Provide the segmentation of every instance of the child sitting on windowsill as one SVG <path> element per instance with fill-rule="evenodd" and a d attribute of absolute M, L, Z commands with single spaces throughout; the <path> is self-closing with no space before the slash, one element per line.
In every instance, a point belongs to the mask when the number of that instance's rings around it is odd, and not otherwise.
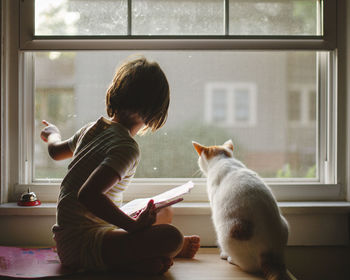
<path fill-rule="evenodd" d="M 139 132 L 149 129 L 155 131 L 165 124 L 169 105 L 169 87 L 166 77 L 157 63 L 147 61 L 144 56 L 124 63 L 117 71 L 106 95 L 107 112 L 110 119 L 102 117 L 93 123 L 87 124 L 68 140 L 62 141 L 58 128 L 50 123 L 43 121 L 46 126 L 41 133 L 41 138 L 48 143 L 48 152 L 53 159 L 58 160 L 74 157 L 61 184 L 57 210 L 57 221 L 53 228 L 58 254 L 63 265 L 79 270 L 84 269 L 103 270 L 108 269 L 139 272 L 150 274 L 160 274 L 166 272 L 173 263 L 173 258 L 177 256 L 192 258 L 199 248 L 199 236 L 183 236 L 177 228 L 170 224 L 172 215 L 171 209 L 166 208 L 159 211 L 154 207 L 153 201 L 149 201 L 145 210 L 135 219 L 123 213 L 119 208 L 122 201 L 122 193 L 128 185 L 134 174 L 139 161 L 139 147 L 133 137 Z"/>

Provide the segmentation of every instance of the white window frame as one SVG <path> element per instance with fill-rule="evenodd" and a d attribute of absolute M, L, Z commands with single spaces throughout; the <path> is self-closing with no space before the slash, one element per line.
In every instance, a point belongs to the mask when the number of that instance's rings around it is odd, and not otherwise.
<path fill-rule="evenodd" d="M 5 83 L 2 87 L 1 103 L 2 107 L 1 190 L 1 202 L 15 201 L 20 193 L 26 190 L 29 185 L 33 191 L 39 193 L 42 201 L 56 201 L 59 188 L 59 181 L 45 182 L 33 182 L 30 174 L 31 166 L 32 136 L 33 132 L 31 111 L 27 109 L 32 106 L 31 91 L 26 85 L 32 80 L 30 69 L 25 69 L 23 65 L 30 68 L 29 58 L 24 54 L 29 51 L 90 50 L 267 50 L 297 50 L 330 51 L 329 55 L 322 56 L 319 60 L 319 76 L 328 77 L 319 81 L 320 88 L 322 88 L 318 110 L 322 112 L 319 120 L 320 140 L 318 144 L 320 169 L 325 170 L 320 178 L 319 182 L 312 182 L 296 180 L 291 180 L 283 182 L 276 180 L 270 180 L 269 184 L 278 200 L 344 200 L 346 188 L 345 184 L 347 174 L 344 166 L 345 156 L 339 154 L 338 143 L 342 147 L 346 145 L 343 136 L 338 133 L 337 114 L 338 96 L 334 94 L 330 96 L 329 92 L 336 93 L 338 81 L 337 72 L 337 61 L 341 59 L 337 54 L 336 22 L 337 18 L 336 9 L 337 1 L 324 1 L 324 25 L 323 35 L 317 36 L 249 36 L 244 38 L 237 36 L 153 36 L 152 38 L 143 36 L 126 37 L 116 36 L 103 37 L 99 36 L 71 37 L 54 36 L 46 37 L 34 36 L 34 0 L 5 0 L 3 7 L 5 11 L 3 20 L 6 24 L 3 28 L 5 37 L 3 57 L 4 61 L 2 75 Z M 167 188 L 181 184 L 188 179 L 135 179 L 133 184 L 138 187 L 130 187 L 125 196 L 126 200 L 130 199 L 141 193 L 145 196 L 152 195 Z M 194 179 L 196 187 L 187 198 L 188 201 L 208 201 L 205 189 L 205 179 Z M 226 6 L 229 1 L 224 1 Z"/>
<path fill-rule="evenodd" d="M 215 82 L 206 84 L 205 89 L 205 119 L 207 123 L 224 126 L 247 127 L 247 126 L 252 127 L 256 125 L 257 107 L 257 86 L 253 83 L 213 83 Z M 249 100 L 248 107 L 249 105 L 249 113 L 248 120 L 245 121 L 239 120 L 236 117 L 235 107 L 236 97 L 235 92 L 240 89 L 246 89 Z M 215 90 L 218 89 L 223 90 L 227 98 L 226 109 L 227 112 L 225 120 L 221 122 L 216 122 L 213 119 L 214 114 L 213 109 L 213 101 L 215 98 Z"/>

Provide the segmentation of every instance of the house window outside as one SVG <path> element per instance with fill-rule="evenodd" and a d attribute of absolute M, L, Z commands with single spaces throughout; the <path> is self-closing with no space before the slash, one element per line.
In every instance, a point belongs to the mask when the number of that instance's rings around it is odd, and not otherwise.
<path fill-rule="evenodd" d="M 212 93 L 213 96 L 211 96 L 210 100 L 212 104 L 211 107 L 212 113 L 212 117 L 210 118 L 214 124 L 225 124 L 228 120 L 228 112 L 232 106 L 228 106 L 228 95 L 226 91 L 221 89 L 214 89 Z"/>
<path fill-rule="evenodd" d="M 252 106 L 253 108 L 252 101 L 252 94 L 245 88 L 241 89 L 237 89 L 234 94 L 234 118 L 235 122 L 249 123 L 253 119 L 252 114 L 253 116 L 253 112 Z"/>
<path fill-rule="evenodd" d="M 208 123 L 220 126 L 252 126 L 256 125 L 256 96 L 257 96 L 255 84 L 233 84 L 208 84 L 206 87 L 206 94 L 205 98 L 206 106 L 205 117 Z"/>
<path fill-rule="evenodd" d="M 310 125 L 314 125 L 317 117 L 316 105 L 317 97 L 316 93 L 315 86 L 309 85 L 302 86 L 292 86 L 288 93 L 288 104 L 289 102 L 288 111 L 288 119 L 291 125 L 304 125 L 302 126 Z"/>

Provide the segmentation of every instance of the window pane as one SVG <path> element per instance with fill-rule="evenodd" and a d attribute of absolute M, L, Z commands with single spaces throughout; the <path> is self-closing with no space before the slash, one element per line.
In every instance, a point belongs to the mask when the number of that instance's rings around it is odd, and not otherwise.
<path fill-rule="evenodd" d="M 127 0 L 46 0 L 35 0 L 35 35 L 127 35 Z"/>
<path fill-rule="evenodd" d="M 155 133 L 136 137 L 142 152 L 142 157 L 137 172 L 137 177 L 167 178 L 176 177 L 199 177 L 197 162 L 197 155 L 190 142 L 194 140 L 205 145 L 219 144 L 231 138 L 235 144 L 235 156 L 264 177 L 303 178 L 315 178 L 317 173 L 317 122 L 309 122 L 308 126 L 298 125 L 290 118 L 291 107 L 297 107 L 298 114 L 304 116 L 315 115 L 316 94 L 308 94 L 310 107 L 301 102 L 291 102 L 291 93 L 295 86 L 299 73 L 303 73 L 303 80 L 297 86 L 316 89 L 317 80 L 316 73 L 316 52 L 286 51 L 267 52 L 207 51 L 144 51 L 143 53 L 149 60 L 157 60 L 167 75 L 171 91 L 171 101 L 168 120 L 165 126 Z M 113 76 L 116 66 L 132 53 L 127 51 L 93 52 L 43 52 L 33 53 L 35 61 L 35 147 L 34 156 L 35 178 L 56 178 L 64 175 L 68 162 L 55 162 L 47 157 L 47 147 L 40 139 L 41 120 L 45 119 L 58 125 L 62 132 L 64 138 L 68 138 L 83 125 L 105 114 L 105 93 Z M 253 125 L 248 126 L 227 122 L 222 122 L 206 117 L 210 108 L 221 106 L 222 114 L 233 115 L 234 106 L 222 106 L 225 98 L 221 91 L 218 99 L 209 98 L 207 90 L 209 84 L 227 84 L 229 89 L 238 89 L 241 84 L 253 85 L 256 90 L 256 106 L 250 107 L 250 114 L 254 113 L 256 120 Z M 247 102 L 243 97 L 240 107 L 244 107 Z M 245 117 L 245 113 L 240 113 L 241 118 Z"/>
<path fill-rule="evenodd" d="M 229 34 L 234 35 L 320 35 L 320 14 L 319 9 L 320 1 L 314 0 L 294 0 L 290 1 L 282 0 L 250 0 L 246 1 L 236 0 L 229 0 Z"/>
<path fill-rule="evenodd" d="M 223 0 L 200 0 L 195 1 L 181 0 L 165 0 L 161 1 L 157 0 L 132 0 L 132 34 L 137 35 L 224 35 L 224 19 Z"/>
<path fill-rule="evenodd" d="M 35 35 L 127 35 L 128 25 L 128 0 L 35 0 Z M 131 31 L 133 35 L 224 35 L 224 7 L 223 0 L 195 0 L 191 1 L 185 0 L 133 0 L 131 6 Z M 251 0 L 247 1 L 235 0 L 229 0 L 229 34 L 234 35 L 321 35 L 322 16 L 320 10 L 320 0 L 295 0 L 291 1 L 279 0 L 272 1 L 268 0 Z"/>

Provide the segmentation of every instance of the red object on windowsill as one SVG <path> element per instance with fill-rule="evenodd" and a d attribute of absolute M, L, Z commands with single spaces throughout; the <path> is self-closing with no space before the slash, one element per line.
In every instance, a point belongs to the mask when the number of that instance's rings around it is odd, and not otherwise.
<path fill-rule="evenodd" d="M 18 201 L 17 205 L 18 204 L 20 206 L 36 206 L 41 205 L 41 204 L 40 200 L 35 200 L 37 201 Z"/>
<path fill-rule="evenodd" d="M 16 203 L 20 206 L 37 206 L 41 204 L 40 200 L 38 200 L 34 192 L 30 192 L 29 188 L 27 192 L 22 194 L 21 197 L 21 199 Z"/>

